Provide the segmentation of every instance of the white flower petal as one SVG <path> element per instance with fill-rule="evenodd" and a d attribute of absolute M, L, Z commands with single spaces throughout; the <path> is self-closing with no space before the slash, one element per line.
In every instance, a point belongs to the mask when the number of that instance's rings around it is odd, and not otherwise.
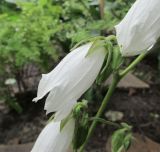
<path fill-rule="evenodd" d="M 86 58 L 86 54 L 87 54 L 90 47 L 91 47 L 91 43 L 82 46 L 76 49 L 67 55 L 59 64 L 54 70 L 47 74 L 43 76 L 39 84 L 37 97 L 34 101 L 41 99 L 44 95 L 50 91 L 51 91 L 46 101 L 45 108 L 47 111 L 47 113 L 56 111 L 60 110 L 61 112 L 60 108 L 63 104 L 64 102 L 67 106 L 68 102 L 70 102 L 77 101 L 81 96 L 92 84 L 95 80 L 100 70 L 104 60 L 106 52 L 104 47 L 103 47 L 96 48 L 96 50 L 88 56 Z"/>
<path fill-rule="evenodd" d="M 157 40 L 160 36 L 160 10 L 159 8 L 160 4 L 160 0 L 137 0 L 131 8 L 125 17 L 116 27 L 117 38 L 119 45 L 121 48 L 121 52 L 123 56 L 131 56 L 139 54 L 145 51 L 150 49 L 155 44 Z"/>
<path fill-rule="evenodd" d="M 73 108 L 76 104 L 76 101 L 69 101 L 71 102 L 64 103 L 60 106 L 55 115 L 54 120 L 54 121 L 58 121 L 62 120 L 71 113 L 71 112 Z"/>
<path fill-rule="evenodd" d="M 64 77 L 67 77 L 68 79 L 68 72 L 71 72 L 72 70 L 73 63 L 76 64 L 77 64 L 76 60 L 79 61 L 79 57 L 80 58 L 84 57 L 87 52 L 91 46 L 91 43 L 82 46 L 71 52 L 55 67 L 51 72 L 47 74 L 43 74 L 38 87 L 38 91 L 37 96 L 33 101 L 36 101 L 42 98 L 50 91 L 54 88 L 59 86 L 61 83 L 59 85 L 59 80 Z M 67 75 L 65 75 L 66 73 L 67 71 Z"/>
<path fill-rule="evenodd" d="M 61 131 L 60 130 L 60 122 L 52 122 L 47 125 L 40 134 L 31 152 L 66 152 L 70 145 L 71 144 L 74 132 L 75 124 L 75 122 L 72 118 L 71 121 L 70 119 Z"/>

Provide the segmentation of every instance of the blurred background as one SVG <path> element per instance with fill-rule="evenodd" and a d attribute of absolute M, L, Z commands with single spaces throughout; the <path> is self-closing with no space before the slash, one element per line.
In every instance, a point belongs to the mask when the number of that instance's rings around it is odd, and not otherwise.
<path fill-rule="evenodd" d="M 31 101 L 36 95 L 37 87 L 42 73 L 47 73 L 54 68 L 57 63 L 66 55 L 75 44 L 87 38 L 100 35 L 107 36 L 115 33 L 114 26 L 121 21 L 135 0 L 16 0 L 1 0 L 0 3 L 0 152 L 4 152 L 8 148 L 13 152 L 19 144 L 25 149 L 19 151 L 25 152 L 28 143 L 33 143 L 36 139 L 39 133 L 45 125 L 46 121 L 49 117 L 45 115 L 45 111 L 43 110 L 44 100 L 35 104 Z M 126 122 L 131 125 L 133 125 L 133 129 L 139 136 L 148 137 L 147 139 L 157 145 L 160 140 L 160 76 L 160 56 L 159 45 L 158 41 L 156 45 L 153 49 L 152 53 L 131 73 L 121 82 L 116 91 L 103 116 L 110 121 L 119 122 Z M 106 145 L 109 141 L 109 137 L 115 128 L 109 126 L 99 125 L 92 139 L 87 148 L 88 152 L 106 152 Z M 101 86 L 95 85 L 87 91 L 83 97 L 90 102 L 90 109 L 89 111 L 91 115 L 95 114 L 105 94 L 110 81 L 108 80 Z M 132 59 L 126 59 L 125 64 L 128 65 Z M 135 152 L 143 152 L 138 150 Z"/>

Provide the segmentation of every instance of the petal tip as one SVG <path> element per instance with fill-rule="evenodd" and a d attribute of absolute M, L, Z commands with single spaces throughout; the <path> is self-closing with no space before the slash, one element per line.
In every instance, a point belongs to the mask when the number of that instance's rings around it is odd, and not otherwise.
<path fill-rule="evenodd" d="M 37 97 L 36 97 L 31 100 L 34 102 L 38 102 L 38 101 Z"/>

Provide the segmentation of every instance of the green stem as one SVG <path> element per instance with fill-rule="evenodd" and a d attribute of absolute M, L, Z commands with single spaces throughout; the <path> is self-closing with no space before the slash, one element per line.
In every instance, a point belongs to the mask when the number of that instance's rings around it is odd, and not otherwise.
<path fill-rule="evenodd" d="M 142 61 L 147 54 L 148 53 L 143 53 L 137 57 L 125 70 L 120 73 L 120 77 L 122 78 L 123 77 L 130 71 L 141 61 Z"/>
<path fill-rule="evenodd" d="M 110 86 L 108 91 L 104 99 L 103 100 L 101 105 L 95 117 L 100 117 L 104 111 L 114 91 L 117 85 L 117 84 L 119 81 L 120 80 L 119 77 L 118 73 L 115 73 L 113 77 L 114 77 L 111 85 Z M 92 121 L 94 122 L 92 123 L 87 136 L 86 140 L 80 149 L 80 152 L 83 152 L 84 148 L 87 143 L 89 139 L 92 135 L 95 128 L 98 122 L 95 120 L 96 121 Z"/>
<path fill-rule="evenodd" d="M 89 120 L 91 121 L 95 121 L 100 122 L 107 125 L 111 125 L 117 128 L 120 128 L 120 125 L 116 123 L 109 121 L 106 120 L 102 118 L 93 117 Z"/>
<path fill-rule="evenodd" d="M 106 108 L 107 105 L 117 85 L 122 78 L 130 71 L 141 61 L 142 61 L 147 54 L 148 53 L 144 53 L 140 55 L 125 69 L 125 70 L 120 73 L 114 73 L 112 83 L 110 86 L 106 95 L 102 102 L 102 103 L 95 117 L 99 118 L 102 114 Z M 97 124 L 98 123 L 97 120 L 94 120 L 91 125 L 89 129 L 87 137 L 84 143 L 81 147 L 79 151 L 79 152 L 83 152 L 84 148 L 88 142 L 88 141 L 92 135 Z"/>

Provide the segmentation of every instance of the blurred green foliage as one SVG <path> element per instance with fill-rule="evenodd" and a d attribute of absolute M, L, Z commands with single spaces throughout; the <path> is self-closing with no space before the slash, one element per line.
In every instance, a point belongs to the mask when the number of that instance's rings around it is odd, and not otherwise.
<path fill-rule="evenodd" d="M 108 30 L 112 29 L 114 25 L 119 21 L 126 12 L 130 3 L 127 1 L 119 1 L 121 0 L 107 2 L 107 5 L 105 10 L 106 16 L 102 19 L 100 19 L 99 12 L 99 7 L 98 1 L 84 0 L 41 0 L 34 2 L 20 2 L 16 4 L 12 3 L 7 3 L 1 0 L 1 5 L 0 9 L 2 13 L 1 12 L 0 19 L 1 22 L 0 27 L 0 57 L 1 65 L 8 64 L 11 66 L 11 69 L 19 68 L 23 67 L 27 63 L 34 62 L 39 64 L 43 67 L 48 67 L 46 60 L 50 59 L 57 60 L 59 53 L 58 48 L 61 47 L 63 51 L 68 51 L 71 46 L 71 43 L 78 42 L 83 39 L 89 37 L 93 36 L 100 35 L 102 30 Z M 9 1 L 14 2 L 14 0 L 6 0 Z M 109 8 L 107 11 L 107 7 Z"/>

